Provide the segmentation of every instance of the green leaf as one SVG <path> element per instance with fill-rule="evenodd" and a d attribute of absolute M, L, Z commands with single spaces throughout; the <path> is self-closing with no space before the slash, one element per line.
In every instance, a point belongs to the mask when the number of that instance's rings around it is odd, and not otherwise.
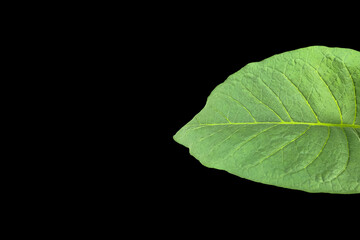
<path fill-rule="evenodd" d="M 321 192 L 347 194 L 360 192 L 360 52 L 350 49 L 313 46 L 275 55 L 260 62 L 250 63 L 237 72 L 229 76 L 225 82 L 217 86 L 209 96 L 205 106 L 193 119 L 178 131 L 174 137 L 175 141 L 189 148 L 191 154 L 205 166 L 222 170 L 253 181 L 310 192 Z"/>

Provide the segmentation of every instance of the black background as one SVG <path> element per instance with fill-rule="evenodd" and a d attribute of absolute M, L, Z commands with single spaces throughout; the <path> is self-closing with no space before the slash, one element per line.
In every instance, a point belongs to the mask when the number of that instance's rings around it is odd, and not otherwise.
<path fill-rule="evenodd" d="M 286 22 L 280 21 L 267 24 L 266 19 L 262 22 L 248 27 L 222 24 L 218 25 L 212 24 L 176 23 L 170 30 L 166 31 L 160 42 L 161 47 L 164 51 L 161 55 L 161 63 L 158 67 L 159 79 L 164 79 L 161 83 L 164 92 L 159 96 L 158 109 L 161 116 L 161 129 L 165 130 L 165 134 L 162 138 L 163 144 L 158 146 L 164 161 L 156 165 L 160 172 L 155 186 L 160 186 L 161 193 L 165 195 L 164 202 L 171 202 L 182 212 L 187 204 L 199 211 L 214 213 L 214 211 L 235 213 L 234 215 L 242 214 L 247 210 L 271 214 L 276 214 L 280 210 L 291 215 L 309 214 L 309 211 L 315 211 L 323 217 L 330 216 L 332 212 L 343 212 L 354 208 L 360 202 L 359 194 L 346 195 L 319 193 L 314 194 L 253 182 L 230 174 L 226 172 L 202 166 L 200 162 L 190 155 L 187 148 L 175 142 L 172 138 L 175 133 L 198 113 L 204 106 L 211 91 L 231 74 L 239 70 L 248 63 L 262 60 L 276 54 L 308 46 L 319 45 L 335 47 L 351 48 L 360 51 L 360 45 L 356 40 L 354 29 L 350 28 L 335 32 L 325 26 L 314 26 L 309 23 L 294 24 L 291 30 L 287 29 Z"/>

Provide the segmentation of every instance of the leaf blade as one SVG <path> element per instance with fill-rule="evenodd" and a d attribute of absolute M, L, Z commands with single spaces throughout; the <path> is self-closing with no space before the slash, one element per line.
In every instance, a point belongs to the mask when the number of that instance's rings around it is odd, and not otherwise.
<path fill-rule="evenodd" d="M 199 160 L 203 165 L 227 171 L 238 176 L 258 182 L 310 192 L 347 193 L 360 193 L 360 123 L 358 102 L 360 89 L 360 53 L 353 50 L 315 46 L 276 55 L 257 63 L 251 63 L 232 75 L 211 93 L 205 106 L 192 120 L 175 134 L 174 140 L 190 149 L 190 154 Z"/>

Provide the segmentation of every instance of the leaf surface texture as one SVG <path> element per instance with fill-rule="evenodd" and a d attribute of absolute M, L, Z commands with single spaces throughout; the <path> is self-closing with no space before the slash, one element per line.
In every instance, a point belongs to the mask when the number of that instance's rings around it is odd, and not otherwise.
<path fill-rule="evenodd" d="M 191 154 L 205 166 L 227 171 L 240 177 L 267 184 L 310 192 L 343 193 L 341 194 L 360 193 L 360 52 L 350 49 L 313 46 L 275 55 L 260 62 L 250 63 L 237 72 L 229 76 L 225 82 L 217 86 L 209 96 L 205 106 L 193 119 L 178 131 L 174 137 L 175 141 L 189 148 Z"/>

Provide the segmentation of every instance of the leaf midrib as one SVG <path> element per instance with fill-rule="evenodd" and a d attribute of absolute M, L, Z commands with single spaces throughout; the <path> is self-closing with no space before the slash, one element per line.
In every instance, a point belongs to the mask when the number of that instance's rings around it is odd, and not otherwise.
<path fill-rule="evenodd" d="M 211 126 L 230 125 L 261 125 L 265 124 L 280 125 L 301 125 L 318 126 L 337 127 L 343 127 L 356 128 L 360 128 L 360 125 L 352 124 L 340 124 L 326 123 L 316 122 L 318 123 L 302 122 L 246 122 L 236 123 L 231 122 L 227 123 L 200 123 L 197 125 L 204 126 Z"/>

